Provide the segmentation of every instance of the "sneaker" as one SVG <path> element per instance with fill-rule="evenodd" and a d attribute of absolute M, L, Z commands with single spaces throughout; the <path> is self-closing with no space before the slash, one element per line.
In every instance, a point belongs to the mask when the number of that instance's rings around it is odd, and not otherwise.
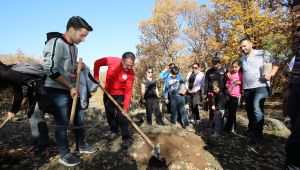
<path fill-rule="evenodd" d="M 131 144 L 131 140 L 129 139 L 124 139 L 121 145 L 122 148 L 124 149 L 128 149 L 129 148 Z"/>
<path fill-rule="evenodd" d="M 89 153 L 89 154 L 97 152 L 97 149 L 96 148 L 91 146 L 86 143 L 85 145 L 81 146 L 79 146 L 79 152 L 80 154 L 85 153 Z"/>
<path fill-rule="evenodd" d="M 109 140 L 113 140 L 118 137 L 117 136 L 118 134 L 113 132 L 111 133 L 110 134 L 108 137 Z"/>
<path fill-rule="evenodd" d="M 67 166 L 68 167 L 76 166 L 76 165 L 80 164 L 81 161 L 75 157 L 70 153 L 67 154 L 63 156 L 62 155 L 58 162 L 63 165 Z"/>
<path fill-rule="evenodd" d="M 213 135 L 210 136 L 213 138 L 218 138 L 222 136 L 217 132 L 214 132 Z"/>

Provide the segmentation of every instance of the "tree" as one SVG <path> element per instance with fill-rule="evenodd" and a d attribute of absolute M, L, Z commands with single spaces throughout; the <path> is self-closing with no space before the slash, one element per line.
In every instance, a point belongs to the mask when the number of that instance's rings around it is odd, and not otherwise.
<path fill-rule="evenodd" d="M 215 15 L 204 5 L 199 5 L 198 7 L 193 10 L 186 13 L 185 12 L 185 17 L 187 24 L 186 28 L 183 31 L 183 39 L 187 44 L 188 51 L 189 51 L 191 56 L 194 56 L 194 60 L 198 62 L 204 62 L 206 63 L 210 61 L 209 54 L 219 50 L 219 45 L 217 42 L 216 36 L 217 32 L 216 28 L 218 25 L 217 26 L 217 21 Z"/>
<path fill-rule="evenodd" d="M 238 49 L 238 44 L 241 39 L 245 37 L 251 38 L 256 48 L 260 49 L 265 47 L 264 45 L 269 44 L 265 41 L 270 40 L 274 40 L 278 41 L 278 38 L 283 38 L 284 42 L 288 36 L 284 30 L 285 24 L 277 24 L 280 23 L 286 23 L 288 20 L 284 12 L 283 7 L 279 5 L 275 8 L 269 3 L 263 3 L 259 0 L 258 1 L 252 0 L 213 0 L 213 5 L 215 9 L 216 14 L 220 20 L 219 21 L 222 37 L 226 37 L 221 42 L 222 51 L 223 51 L 225 60 L 231 60 L 239 56 Z M 279 51 L 283 49 L 274 49 L 271 53 L 275 54 L 276 51 Z"/>

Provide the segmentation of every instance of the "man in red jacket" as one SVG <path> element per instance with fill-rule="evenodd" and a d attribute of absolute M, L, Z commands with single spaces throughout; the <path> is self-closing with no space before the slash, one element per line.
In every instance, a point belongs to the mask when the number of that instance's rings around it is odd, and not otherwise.
<path fill-rule="evenodd" d="M 116 57 L 104 57 L 95 61 L 94 66 L 94 75 L 95 79 L 99 80 L 99 70 L 101 66 L 108 66 L 107 74 L 106 75 L 105 88 L 109 93 L 124 109 L 126 115 L 129 106 L 135 74 L 132 68 L 133 68 L 135 59 L 135 55 L 131 52 L 125 52 L 122 56 L 122 58 Z M 109 139 L 112 140 L 116 138 L 118 133 L 118 127 L 120 126 L 123 141 L 122 148 L 127 149 L 131 144 L 129 129 L 129 124 L 126 118 L 110 100 L 105 94 L 103 98 L 104 102 L 107 120 L 110 127 L 111 134 L 109 135 Z"/>

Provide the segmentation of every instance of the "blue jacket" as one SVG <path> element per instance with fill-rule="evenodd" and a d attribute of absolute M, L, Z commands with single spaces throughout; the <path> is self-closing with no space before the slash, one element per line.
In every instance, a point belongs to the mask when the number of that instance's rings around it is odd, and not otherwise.
<path fill-rule="evenodd" d="M 171 75 L 170 72 L 166 71 L 167 70 L 162 70 L 160 74 L 159 73 L 160 78 L 162 78 L 164 82 L 164 92 L 166 88 L 166 81 L 170 76 Z M 177 77 L 182 80 L 184 80 L 182 78 L 182 74 L 183 73 L 179 72 Z"/>
<path fill-rule="evenodd" d="M 170 96 L 179 95 L 179 92 L 182 88 L 185 89 L 184 83 L 182 79 L 182 77 L 177 76 L 176 78 L 172 78 L 171 75 L 165 82 L 166 85 L 164 91 L 164 98 L 167 99 L 168 99 L 169 94 Z"/>

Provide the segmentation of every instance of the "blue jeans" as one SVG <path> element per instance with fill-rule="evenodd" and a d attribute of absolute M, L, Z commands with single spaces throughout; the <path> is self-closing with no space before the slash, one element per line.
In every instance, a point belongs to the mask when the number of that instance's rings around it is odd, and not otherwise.
<path fill-rule="evenodd" d="M 248 127 L 248 131 L 253 133 L 255 138 L 256 137 L 260 138 L 262 137 L 264 121 L 264 104 L 269 95 L 268 87 L 260 87 L 256 88 L 250 89 L 245 89 L 244 92 L 246 106 L 246 110 L 249 122 Z"/>
<path fill-rule="evenodd" d="M 215 110 L 214 112 L 213 121 L 215 126 L 214 128 L 215 132 L 219 133 L 220 134 L 222 130 L 222 120 L 224 116 L 225 112 L 225 110 Z"/>
<path fill-rule="evenodd" d="M 183 126 L 187 126 L 189 125 L 188 120 L 188 115 L 186 114 L 185 105 L 185 101 L 184 96 L 180 95 L 170 95 L 171 111 L 171 122 L 172 124 L 176 124 L 178 116 L 178 114 L 180 114 L 182 119 Z"/>
<path fill-rule="evenodd" d="M 42 95 L 41 100 L 43 104 L 43 111 L 52 114 L 54 117 L 56 125 L 60 126 L 64 126 L 68 127 L 70 118 L 70 115 L 72 103 L 72 99 L 68 91 L 64 92 L 65 93 L 55 91 L 45 90 Z M 62 156 L 69 153 L 70 151 L 68 144 L 67 135 L 67 129 L 56 129 L 55 131 L 55 135 L 56 141 L 58 145 L 60 154 Z M 83 114 L 80 110 L 80 106 L 78 101 L 75 113 L 74 124 L 76 126 L 82 126 L 84 122 L 84 119 Z M 82 145 L 84 145 L 84 133 L 83 129 L 75 129 L 74 132 L 75 133 L 76 147 L 77 148 Z"/>

